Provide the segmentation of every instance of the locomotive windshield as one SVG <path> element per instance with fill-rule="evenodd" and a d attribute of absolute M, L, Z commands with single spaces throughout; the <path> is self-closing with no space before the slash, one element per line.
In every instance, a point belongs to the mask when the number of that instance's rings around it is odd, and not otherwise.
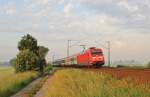
<path fill-rule="evenodd" d="M 92 54 L 94 56 L 99 55 L 103 55 L 102 51 L 93 51 Z"/>

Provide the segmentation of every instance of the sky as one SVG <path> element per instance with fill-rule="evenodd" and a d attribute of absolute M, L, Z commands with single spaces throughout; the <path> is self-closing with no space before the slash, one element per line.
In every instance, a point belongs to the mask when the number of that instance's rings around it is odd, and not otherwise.
<path fill-rule="evenodd" d="M 87 49 L 92 46 L 99 47 L 103 48 L 106 59 L 107 60 L 107 41 L 111 41 L 111 61 L 126 60 L 134 60 L 142 62 L 146 62 L 150 61 L 150 0 L 0 0 L 0 61 L 7 61 L 16 56 L 18 52 L 17 48 L 17 44 L 21 37 L 28 33 L 37 39 L 39 44 L 49 48 L 49 52 L 46 60 L 51 60 L 53 55 L 55 55 L 55 59 L 65 57 L 66 55 L 67 44 L 67 40 L 71 40 L 70 55 L 77 53 L 82 51 L 83 49 L 80 45 L 85 44 Z"/>

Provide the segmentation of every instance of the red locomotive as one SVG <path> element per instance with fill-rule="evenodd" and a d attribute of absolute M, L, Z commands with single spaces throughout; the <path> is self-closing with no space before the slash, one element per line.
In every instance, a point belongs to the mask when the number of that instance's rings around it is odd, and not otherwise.
<path fill-rule="evenodd" d="M 97 48 L 93 47 L 91 48 L 90 48 L 79 54 L 78 54 L 71 56 L 61 59 L 57 60 L 53 63 L 56 67 L 56 65 L 59 66 L 57 65 L 62 66 L 96 66 L 100 67 L 101 66 L 105 63 L 104 58 L 103 52 L 101 48 Z"/>

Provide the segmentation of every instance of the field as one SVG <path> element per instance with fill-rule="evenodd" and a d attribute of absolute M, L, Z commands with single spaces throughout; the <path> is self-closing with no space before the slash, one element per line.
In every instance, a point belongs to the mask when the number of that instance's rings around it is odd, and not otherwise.
<path fill-rule="evenodd" d="M 96 69 L 97 68 L 90 69 L 86 69 L 87 71 L 100 72 L 104 72 L 112 75 L 119 79 L 123 79 L 122 78 L 134 81 L 135 84 L 148 83 L 150 83 L 150 74 L 149 76 L 150 72 L 150 69 L 146 68 L 114 68 L 102 67 L 104 68 Z"/>
<path fill-rule="evenodd" d="M 119 79 L 111 75 L 101 72 L 96 72 L 83 70 L 77 69 L 62 69 L 64 70 L 60 70 L 56 71 L 52 78 L 48 79 L 46 83 L 44 85 L 39 93 L 37 94 L 40 94 L 34 97 L 150 97 L 150 84 L 147 83 L 135 84 L 134 83 L 131 79 Z"/>
<path fill-rule="evenodd" d="M 19 73 L 15 73 L 13 69 L 11 68 L 0 68 L 0 97 L 8 97 L 13 94 L 20 90 L 22 88 L 38 76 L 38 73 L 36 72 L 31 72 Z"/>

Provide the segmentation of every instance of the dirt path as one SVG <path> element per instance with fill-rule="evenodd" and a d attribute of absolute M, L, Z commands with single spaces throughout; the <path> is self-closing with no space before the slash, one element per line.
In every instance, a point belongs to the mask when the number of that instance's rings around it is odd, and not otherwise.
<path fill-rule="evenodd" d="M 51 80 L 47 81 L 46 81 L 42 87 L 33 97 L 43 97 L 43 91 L 47 91 L 47 88 L 46 90 L 45 85 L 47 85 L 47 83 Z M 51 76 L 49 76 L 48 79 L 51 79 Z"/>
<path fill-rule="evenodd" d="M 32 82 L 20 91 L 14 95 L 10 97 L 31 97 L 31 94 L 32 96 L 35 91 L 36 93 L 36 88 L 38 88 L 40 87 L 36 85 L 40 85 L 39 84 L 44 81 L 42 80 L 46 77 L 41 77 L 37 79 Z"/>

